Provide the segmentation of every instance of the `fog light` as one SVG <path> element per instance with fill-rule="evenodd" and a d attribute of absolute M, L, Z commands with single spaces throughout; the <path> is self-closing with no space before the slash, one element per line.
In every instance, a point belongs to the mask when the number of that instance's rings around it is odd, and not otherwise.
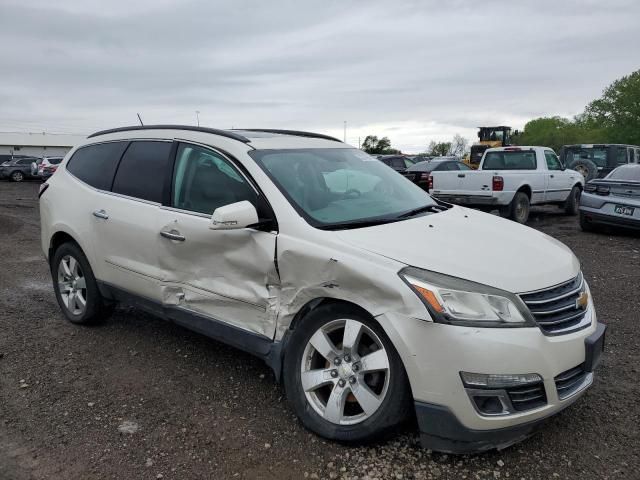
<path fill-rule="evenodd" d="M 541 382 L 543 378 L 539 375 L 534 373 L 524 374 L 484 374 L 465 372 L 459 372 L 463 382 L 466 387 L 483 388 L 500 388 L 511 387 Z"/>
<path fill-rule="evenodd" d="M 496 415 L 504 413 L 505 411 L 503 404 L 498 396 L 472 396 L 473 400 L 475 403 L 478 410 L 482 413 L 489 415 Z"/>

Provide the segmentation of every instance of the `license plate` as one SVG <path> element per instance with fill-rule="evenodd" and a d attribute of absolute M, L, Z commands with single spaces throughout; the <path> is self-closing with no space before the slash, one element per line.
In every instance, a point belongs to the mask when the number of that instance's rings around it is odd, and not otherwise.
<path fill-rule="evenodd" d="M 600 362 L 602 354 L 604 350 L 605 340 L 606 325 L 598 322 L 596 330 L 594 333 L 585 339 L 585 358 L 584 371 L 591 372 L 597 367 Z"/>
<path fill-rule="evenodd" d="M 621 205 L 615 205 L 614 210 L 615 213 L 617 214 L 629 216 L 633 216 L 635 208 Z"/>

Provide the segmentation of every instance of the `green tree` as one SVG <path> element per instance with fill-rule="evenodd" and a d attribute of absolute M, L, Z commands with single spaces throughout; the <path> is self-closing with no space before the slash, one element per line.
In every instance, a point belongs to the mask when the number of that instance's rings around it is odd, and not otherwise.
<path fill-rule="evenodd" d="M 380 139 L 374 135 L 370 135 L 364 138 L 361 148 L 362 150 L 370 154 L 387 154 L 400 153 L 399 150 L 391 148 L 391 143 L 388 137 L 384 137 Z"/>
<path fill-rule="evenodd" d="M 439 142 L 431 141 L 427 149 L 427 154 L 430 156 L 445 156 L 449 154 L 452 148 L 452 142 Z"/>
<path fill-rule="evenodd" d="M 583 125 L 588 128 L 605 130 L 609 143 L 623 143 L 640 145 L 640 69 L 634 72 L 615 81 L 604 90 L 602 97 L 591 102 L 586 108 L 582 121 Z"/>

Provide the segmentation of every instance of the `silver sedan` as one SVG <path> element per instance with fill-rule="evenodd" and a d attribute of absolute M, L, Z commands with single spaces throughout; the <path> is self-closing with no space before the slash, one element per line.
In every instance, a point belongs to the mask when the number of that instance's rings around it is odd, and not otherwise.
<path fill-rule="evenodd" d="M 593 231 L 599 226 L 611 226 L 628 228 L 640 230 L 640 164 L 628 164 L 616 168 L 604 178 L 589 181 L 586 185 L 580 199 L 580 225 L 584 231 Z"/>

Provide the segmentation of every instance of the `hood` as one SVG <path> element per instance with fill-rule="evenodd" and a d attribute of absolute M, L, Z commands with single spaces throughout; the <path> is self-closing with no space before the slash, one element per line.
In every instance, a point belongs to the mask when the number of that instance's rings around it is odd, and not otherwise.
<path fill-rule="evenodd" d="M 408 265 L 476 282 L 515 293 L 527 292 L 549 287 L 571 279 L 578 274 L 580 267 L 578 260 L 569 248 L 557 240 L 536 230 L 496 216 L 460 207 L 454 207 L 446 211 L 373 227 L 336 232 L 341 240 L 355 247 L 387 257 Z"/>

